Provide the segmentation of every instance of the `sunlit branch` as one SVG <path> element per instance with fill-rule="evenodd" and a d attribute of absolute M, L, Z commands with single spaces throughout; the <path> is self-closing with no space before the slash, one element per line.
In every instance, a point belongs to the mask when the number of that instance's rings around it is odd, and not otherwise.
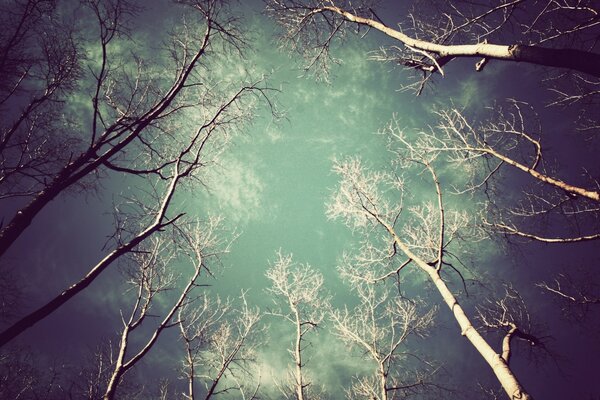
<path fill-rule="evenodd" d="M 375 29 L 400 42 L 410 50 L 426 54 L 425 58 L 435 62 L 427 63 L 422 61 L 411 65 L 410 60 L 402 60 L 409 66 L 429 73 L 438 72 L 443 73 L 440 69 L 442 63 L 454 58 L 473 57 L 518 62 L 524 62 L 552 67 L 567 68 L 586 73 L 595 76 L 600 76 L 600 55 L 596 53 L 574 49 L 559 49 L 519 44 L 504 45 L 488 43 L 484 41 L 479 43 L 450 45 L 430 41 L 418 39 L 388 26 L 377 20 L 370 17 L 368 10 L 359 10 L 363 15 L 336 6 L 334 2 L 319 2 L 314 5 L 299 1 L 289 1 L 273 0 L 268 2 L 268 11 L 275 15 L 281 24 L 290 27 L 291 32 L 286 33 L 292 37 L 303 34 L 302 30 L 306 30 L 310 23 L 318 24 L 317 17 L 322 14 L 325 21 L 323 29 L 334 30 L 331 22 L 325 15 L 330 14 L 339 16 L 345 21 Z M 485 13 L 466 23 L 465 27 L 486 16 Z M 320 42 L 317 46 L 325 46 L 329 43 Z M 519 3 L 514 2 L 506 7 Z M 493 13 L 497 10 L 493 9 L 489 13 Z"/>
<path fill-rule="evenodd" d="M 560 274 L 555 278 L 554 278 L 552 283 L 542 282 L 535 285 L 570 303 L 583 306 L 590 305 L 600 305 L 600 295 L 593 293 L 594 284 L 592 279 L 590 282 L 592 287 L 590 291 L 589 285 L 577 284 L 566 274 Z"/>
<path fill-rule="evenodd" d="M 323 294 L 323 279 L 322 275 L 307 265 L 294 264 L 291 255 L 284 255 L 279 251 L 277 260 L 265 275 L 271 281 L 272 286 L 266 290 L 275 296 L 274 301 L 278 308 L 271 314 L 283 317 L 294 326 L 295 335 L 292 348 L 288 350 L 292 355 L 294 362 L 294 368 L 291 379 L 292 391 L 295 395 L 297 400 L 303 400 L 307 398 L 307 389 L 312 383 L 307 377 L 304 369 L 305 365 L 304 344 L 307 334 L 317 329 L 324 317 L 328 300 Z M 286 398 L 289 394 L 286 388 L 282 387 L 282 393 Z"/>
<path fill-rule="evenodd" d="M 354 170 L 355 161 L 352 160 L 346 164 L 337 164 L 334 169 L 341 175 L 342 180 L 339 193 L 334 196 L 334 201 L 330 204 L 328 212 L 330 216 L 344 219 L 349 226 L 363 226 L 360 217 L 366 218 L 373 224 L 380 227 L 392 238 L 400 252 L 413 261 L 414 265 L 427 274 L 449 308 L 461 329 L 461 334 L 466 337 L 492 369 L 505 391 L 509 397 L 530 398 L 504 359 L 489 344 L 475 328 L 456 298 L 440 275 L 440 271 L 437 267 L 439 260 L 427 261 L 417 254 L 413 248 L 398 235 L 394 227 L 379 213 L 361 199 L 366 198 L 377 198 L 377 193 L 380 175 L 367 173 L 359 166 Z M 376 192 L 368 193 L 363 190 L 373 188 Z M 428 234 L 439 237 L 439 232 Z M 416 154 L 409 154 L 409 158 L 415 158 Z M 421 160 L 420 165 L 426 165 L 426 161 Z M 425 225 L 421 224 L 421 229 L 428 229 Z M 437 229 L 446 229 L 449 227 L 443 226 Z M 438 244 L 437 249 L 444 244 Z"/>
<path fill-rule="evenodd" d="M 140 349 L 132 355 L 127 357 L 129 346 L 130 336 L 141 324 L 148 315 L 148 309 L 156 294 L 168 287 L 172 278 L 161 276 L 164 272 L 160 271 L 149 276 L 142 276 L 141 281 L 137 283 L 141 288 L 132 311 L 130 319 L 124 325 L 119 346 L 119 353 L 106 390 L 103 399 L 110 400 L 114 398 L 119 384 L 124 375 L 142 359 L 153 347 L 163 331 L 180 323 L 173 320 L 190 295 L 193 289 L 197 286 L 196 282 L 202 271 L 207 269 L 205 252 L 213 243 L 214 230 L 219 227 L 208 223 L 206 227 L 195 226 L 194 229 L 207 229 L 208 232 L 201 235 L 196 231 L 189 234 L 192 245 L 191 252 L 192 256 L 193 272 L 174 303 L 166 311 L 162 320 L 154 330 L 148 339 L 140 345 Z M 145 303 L 140 309 L 139 305 L 141 298 Z M 161 260 L 162 264 L 169 260 Z M 150 263 L 156 262 L 150 259 Z"/>
<path fill-rule="evenodd" d="M 534 234 L 524 232 L 514 227 L 505 224 L 499 223 L 491 223 L 484 220 L 484 224 L 498 230 L 503 233 L 517 236 L 546 243 L 572 243 L 590 241 L 596 240 L 600 239 L 600 233 L 575 237 L 546 237 Z"/>
<path fill-rule="evenodd" d="M 355 348 L 363 354 L 363 358 L 374 361 L 373 380 L 356 379 L 348 392 L 357 398 L 371 393 L 381 400 L 391 399 L 389 392 L 404 390 L 416 392 L 424 389 L 428 382 L 425 378 L 426 374 L 419 369 L 413 372 L 404 372 L 406 354 L 398 349 L 405 346 L 409 336 L 420 336 L 425 335 L 428 329 L 432 325 L 435 309 L 421 312 L 415 301 L 391 298 L 387 289 L 378 290 L 376 285 L 359 283 L 351 283 L 353 288 L 360 300 L 360 304 L 353 309 L 336 310 L 332 312 L 331 317 L 334 323 L 335 335 L 348 344 L 351 348 Z M 399 386 L 405 379 L 420 382 L 413 385 Z"/>

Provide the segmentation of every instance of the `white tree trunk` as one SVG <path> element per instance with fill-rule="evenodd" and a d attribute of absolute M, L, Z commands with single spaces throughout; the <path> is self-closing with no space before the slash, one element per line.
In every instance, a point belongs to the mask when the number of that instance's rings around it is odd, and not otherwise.
<path fill-rule="evenodd" d="M 409 247 L 399 239 L 394 230 L 391 226 L 381 219 L 377 218 L 380 224 L 382 224 L 393 238 L 398 248 L 417 264 L 419 268 L 426 272 L 436 287 L 441 296 L 452 312 L 461 329 L 461 334 L 466 337 L 491 368 L 510 399 L 529 400 L 533 399 L 525 390 L 501 355 L 494 350 L 474 327 L 455 297 L 441 278 L 437 269 L 431 266 L 411 251 Z"/>
<path fill-rule="evenodd" d="M 327 6 L 313 10 L 313 14 L 322 13 L 327 11 L 342 15 L 347 21 L 369 26 L 393 38 L 414 49 L 435 54 L 441 57 L 475 57 L 518 62 L 525 62 L 545 66 L 571 69 L 595 76 L 600 78 L 600 54 L 584 51 L 569 49 L 554 49 L 516 44 L 508 45 L 503 45 L 483 43 L 456 45 L 442 45 L 413 38 L 397 30 L 391 28 L 375 20 L 358 16 L 334 6 Z"/>

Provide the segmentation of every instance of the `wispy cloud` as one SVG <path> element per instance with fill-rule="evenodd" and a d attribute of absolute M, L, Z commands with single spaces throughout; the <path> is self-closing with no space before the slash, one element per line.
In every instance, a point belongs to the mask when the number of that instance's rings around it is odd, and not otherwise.
<path fill-rule="evenodd" d="M 271 125 L 270 125 L 266 128 L 265 132 L 269 140 L 273 143 L 275 143 L 281 141 L 283 137 L 283 135 L 282 131 L 275 126 Z"/>
<path fill-rule="evenodd" d="M 311 382 L 311 386 L 315 392 L 319 392 L 322 387 L 328 392 L 322 397 L 327 398 L 339 398 L 335 394 L 340 394 L 345 386 L 346 388 L 353 376 L 369 374 L 373 366 L 368 362 L 361 361 L 360 353 L 349 352 L 347 346 L 329 332 L 327 328 L 310 337 L 310 344 L 305 349 L 304 358 L 308 360 L 303 370 L 306 378 Z M 262 348 L 257 358 L 261 379 L 261 386 L 263 391 L 276 398 L 280 396 L 279 389 L 290 379 L 293 368 L 293 361 L 286 349 L 291 345 L 294 333 L 291 329 L 283 328 L 275 333 L 271 329 L 270 346 Z"/>
<path fill-rule="evenodd" d="M 261 204 L 264 190 L 264 183 L 256 171 L 253 165 L 234 158 L 230 158 L 223 162 L 221 166 L 214 171 L 208 182 L 211 203 L 215 203 L 212 208 L 216 208 L 230 221 L 237 223 L 259 218 L 262 214 L 262 208 Z"/>

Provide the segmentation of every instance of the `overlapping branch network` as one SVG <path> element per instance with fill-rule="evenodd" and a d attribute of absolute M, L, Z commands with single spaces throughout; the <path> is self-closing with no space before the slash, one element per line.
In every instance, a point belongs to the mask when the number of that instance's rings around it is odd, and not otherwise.
<path fill-rule="evenodd" d="M 544 148 L 544 140 L 535 115 L 527 104 L 512 100 L 504 107 L 496 107 L 490 118 L 474 124 L 458 109 L 445 109 L 437 112 L 438 125 L 428 131 L 420 131 L 415 146 L 434 157 L 447 162 L 455 169 L 468 172 L 468 177 L 456 191 L 461 194 L 480 192 L 486 194 L 488 215 L 483 217 L 485 225 L 504 234 L 549 243 L 571 243 L 600 239 L 598 220 L 600 209 L 600 183 L 582 164 L 580 177 L 574 174 L 567 175 L 568 170 L 549 161 Z M 512 189 L 519 189 L 523 194 L 514 201 L 502 189 L 508 181 L 512 182 Z M 400 132 L 398 127 L 393 121 L 388 128 L 389 133 Z"/>
<path fill-rule="evenodd" d="M 598 16 L 599 11 L 592 1 L 555 1 L 543 2 L 519 0 L 505 0 L 496 5 L 478 4 L 470 2 L 416 2 L 410 10 L 406 9 L 397 29 L 384 20 L 385 16 L 378 15 L 372 1 L 268 0 L 268 11 L 284 29 L 283 42 L 289 48 L 305 56 L 307 69 L 314 68 L 327 72 L 327 62 L 332 60 L 330 49 L 333 40 L 338 37 L 343 39 L 348 32 L 375 30 L 383 33 L 397 43 L 382 47 L 372 58 L 382 61 L 392 61 L 420 73 L 421 79 L 408 87 L 420 94 L 426 82 L 435 74 L 444 75 L 444 67 L 453 60 L 463 58 L 478 58 L 475 69 L 480 72 L 490 60 L 523 62 L 557 68 L 565 68 L 596 77 L 600 76 L 600 55 L 594 51 L 596 44 L 594 39 L 599 27 Z"/>
<path fill-rule="evenodd" d="M 347 226 L 358 231 L 367 237 L 375 237 L 390 248 L 390 257 L 400 259 L 395 274 L 406 273 L 408 266 L 412 266 L 425 275 L 441 296 L 458 324 L 461 332 L 491 368 L 509 398 L 531 398 L 519 381 L 507 361 L 495 350 L 475 327 L 447 283 L 449 270 L 459 273 L 460 259 L 453 249 L 454 243 L 470 238 L 477 241 L 477 235 L 462 233 L 470 224 L 466 214 L 449 211 L 446 207 L 441 184 L 429 155 L 414 147 L 402 137 L 398 135 L 401 151 L 402 171 L 407 175 L 409 168 L 418 170 L 425 174 L 432 183 L 434 200 L 429 208 L 415 207 L 406 211 L 395 207 L 394 203 L 410 189 L 410 183 L 405 182 L 399 187 L 395 180 L 387 181 L 388 174 L 372 173 L 356 159 L 338 163 L 334 168 L 340 176 L 340 184 L 328 208 L 328 217 L 341 219 Z M 354 271 L 345 274 L 350 277 L 369 273 L 364 270 L 372 266 L 364 263 L 368 257 L 358 256 L 359 264 L 350 264 L 346 268 Z M 382 263 L 378 260 L 371 264 L 376 268 Z M 375 275 L 380 279 L 387 276 Z M 371 276 L 370 281 L 376 280 Z"/>
<path fill-rule="evenodd" d="M 29 115 L 24 120 L 18 119 L 1 132 L 3 142 L 11 143 L 23 132 L 36 137 L 77 138 L 77 145 L 72 147 L 64 162 L 46 173 L 43 179 L 19 181 L 28 185 L 28 194 L 17 193 L 11 185 L 0 187 L 9 199 L 25 197 L 27 202 L 18 203 L 18 210 L 0 230 L 0 257 L 22 235 L 37 215 L 59 196 L 77 187 L 84 189 L 97 186 L 103 176 L 109 178 L 118 175 L 136 178 L 122 202 L 115 206 L 116 228 L 109 245 L 112 249 L 81 279 L 75 281 L 50 301 L 19 319 L 1 333 L 0 345 L 4 345 L 22 332 L 49 315 L 87 287 L 112 264 L 123 256 L 131 253 L 148 238 L 168 229 L 177 232 L 184 221 L 184 212 L 177 209 L 176 195 L 188 184 L 202 180 L 205 168 L 216 163 L 230 142 L 252 118 L 258 101 L 264 101 L 269 90 L 262 79 L 228 82 L 218 76 L 212 60 L 219 57 L 227 50 L 231 56 L 239 55 L 244 43 L 234 17 L 230 16 L 226 1 L 179 1 L 192 12 L 186 18 L 196 18 L 194 23 L 185 21 L 170 38 L 166 48 L 155 57 L 155 66 L 146 66 L 149 61 L 140 56 L 123 59 L 114 54 L 121 38 L 127 39 L 128 31 L 126 27 L 137 11 L 128 1 L 109 1 L 91 1 L 85 4 L 98 29 L 90 40 L 81 44 L 97 46 L 99 56 L 88 63 L 89 75 L 79 81 L 74 76 L 70 82 L 79 82 L 78 91 L 90 90 L 91 105 L 70 104 L 63 98 L 56 99 L 66 114 L 73 107 L 82 107 L 80 121 L 73 127 L 52 125 L 40 126 L 30 132 L 24 122 L 36 114 L 26 106 L 23 110 Z M 33 93 L 34 102 L 36 94 L 18 87 L 10 93 L 9 102 L 1 111 L 7 112 Z M 72 53 L 65 55 L 52 53 L 42 60 L 49 67 L 62 65 Z M 1 151 L 5 161 L 26 157 L 34 148 L 24 146 L 17 155 L 10 151 Z M 35 9 L 45 2 L 29 1 L 21 16 L 25 21 L 35 17 Z M 30 68 L 20 65 L 15 68 L 24 70 L 23 80 L 30 80 Z M 83 67 L 84 58 L 75 61 Z"/>

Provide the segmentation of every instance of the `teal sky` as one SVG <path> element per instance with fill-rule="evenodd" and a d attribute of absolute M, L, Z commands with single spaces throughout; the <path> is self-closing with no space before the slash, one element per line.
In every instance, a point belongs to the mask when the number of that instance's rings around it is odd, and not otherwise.
<path fill-rule="evenodd" d="M 236 297 L 243 290 L 248 290 L 248 300 L 266 312 L 274 306 L 265 289 L 269 283 L 264 273 L 275 260 L 277 250 L 292 254 L 296 263 L 307 263 L 322 273 L 334 307 L 356 304 L 356 299 L 336 272 L 343 252 L 355 249 L 361 239 L 338 221 L 327 220 L 326 205 L 339 182 L 332 170 L 333 161 L 357 156 L 376 171 L 390 169 L 392 159 L 384 136 L 376 134 L 395 116 L 401 128 L 410 135 L 436 124 L 434 110 L 451 105 L 474 117 L 486 114 L 485 109 L 510 97 L 530 101 L 542 117 L 551 152 L 558 149 L 568 140 L 579 151 L 553 152 L 552 156 L 563 164 L 569 176 L 580 176 L 578 161 L 592 160 L 595 149 L 585 138 L 564 134 L 564 120 L 554 111 L 545 109 L 547 90 L 538 85 L 539 70 L 525 65 L 509 66 L 493 62 L 481 73 L 473 73 L 470 61 L 453 63 L 446 70 L 446 75 L 420 97 L 399 90 L 407 76 L 401 68 L 369 60 L 369 52 L 388 42 L 374 31 L 362 38 L 352 36 L 332 49 L 340 64 L 331 66 L 329 82 L 317 81 L 310 73 L 304 77 L 298 61 L 273 43 L 278 28 L 260 10 L 259 4 L 243 5 L 252 48 L 243 64 L 223 64 L 223 70 L 214 72 L 226 80 L 247 74 L 254 77 L 266 74 L 268 85 L 279 90 L 274 99 L 286 117 L 275 121 L 264 104 L 257 108 L 255 120 L 236 139 L 205 178 L 206 187 L 195 187 L 177 197 L 180 209 L 192 215 L 221 214 L 232 231 L 239 234 L 215 279 L 206 281 L 214 295 Z M 591 317 L 591 329 L 573 324 L 561 317 L 555 302 L 533 285 L 552 276 L 552 271 L 598 262 L 597 246 L 554 247 L 534 244 L 507 246 L 500 237 L 480 242 L 464 244 L 466 278 L 480 280 L 461 301 L 470 315 L 498 282 L 512 282 L 529 304 L 532 316 L 548 335 L 551 355 L 532 359 L 525 350 L 516 352 L 513 365 L 537 399 L 594 398 L 600 390 L 594 371 L 600 370 L 596 356 L 599 352 L 597 314 Z M 111 203 L 135 183 L 107 181 L 98 194 L 63 196 L 43 212 L 7 257 L 17 265 L 31 265 L 36 272 L 27 277 L 25 309 L 32 308 L 80 276 L 103 255 L 102 245 L 112 226 Z M 20 344 L 33 348 L 43 358 L 64 358 L 76 365 L 92 347 L 114 335 L 120 323 L 119 309 L 128 303 L 117 281 L 121 277 L 116 267 L 103 274 L 88 290 L 22 336 Z M 439 376 L 443 383 L 461 390 L 447 398 L 486 398 L 476 391 L 478 382 L 496 389 L 492 374 L 476 353 L 467 345 L 436 292 L 422 282 L 423 277 L 414 273 L 407 275 L 405 286 L 432 306 L 440 306 L 436 326 L 428 337 L 413 342 L 413 350 L 442 366 Z M 352 352 L 331 335 L 328 321 L 311 337 L 306 369 L 316 385 L 326 387 L 324 398 L 339 399 L 353 375 L 364 373 L 368 366 L 357 352 Z M 287 349 L 294 333 L 273 316 L 265 315 L 262 321 L 269 326 L 258 355 L 265 394 L 274 393 L 273 382 L 291 362 Z M 164 336 L 134 374 L 142 380 L 166 376 L 178 367 L 179 341 L 172 332 Z M 429 182 L 414 174 L 410 178 L 409 202 L 416 205 L 434 199 Z M 464 182 L 465 172 L 448 165 L 441 168 L 442 186 Z M 453 207 L 475 213 L 482 197 L 447 197 Z M 387 2 L 379 16 L 392 16 L 398 12 L 393 2 Z M 156 17 L 162 6 L 153 4 L 148 21 L 169 21 Z M 449 275 L 450 287 L 458 293 L 462 288 L 455 275 Z M 501 338 L 490 333 L 490 341 L 498 350 Z M 140 37 L 152 38 L 156 31 L 139 31 Z M 505 184 L 518 197 L 520 185 Z M 591 166 L 598 169 L 597 158 Z"/>

